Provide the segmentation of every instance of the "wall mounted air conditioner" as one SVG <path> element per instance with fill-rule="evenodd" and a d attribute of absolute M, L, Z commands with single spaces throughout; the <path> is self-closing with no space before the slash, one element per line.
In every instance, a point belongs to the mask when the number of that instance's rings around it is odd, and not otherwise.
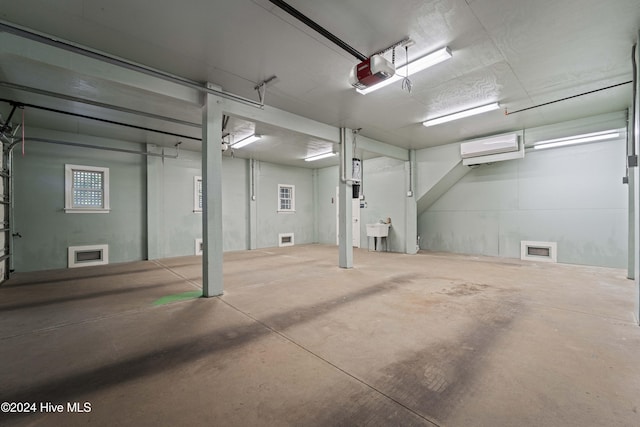
<path fill-rule="evenodd" d="M 524 144 L 521 143 L 518 133 L 510 133 L 485 138 L 477 139 L 461 143 L 460 148 L 464 165 L 471 165 L 515 159 L 524 157 Z"/>

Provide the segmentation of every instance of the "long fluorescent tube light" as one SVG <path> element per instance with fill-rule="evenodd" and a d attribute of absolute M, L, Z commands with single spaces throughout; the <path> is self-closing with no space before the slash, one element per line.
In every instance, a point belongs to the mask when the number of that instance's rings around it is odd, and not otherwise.
<path fill-rule="evenodd" d="M 446 60 L 452 57 L 451 51 L 448 47 L 444 47 L 423 57 L 408 63 L 408 69 L 409 75 L 412 75 L 423 70 Z M 407 64 L 406 64 L 396 69 L 394 76 L 375 85 L 364 89 L 356 89 L 356 91 L 364 95 L 384 87 L 401 80 L 407 75 Z"/>
<path fill-rule="evenodd" d="M 475 115 L 494 110 L 499 109 L 500 105 L 497 103 L 493 103 L 491 104 L 485 105 L 444 116 L 433 119 L 426 120 L 422 124 L 426 127 L 432 126 L 451 121 Z"/>
<path fill-rule="evenodd" d="M 254 142 L 259 140 L 262 136 L 261 135 L 253 134 L 239 141 L 232 145 L 230 146 L 235 149 L 236 149 L 244 147 Z"/>
<path fill-rule="evenodd" d="M 621 135 L 617 130 L 609 130 L 607 131 L 597 132 L 579 135 L 536 142 L 532 149 L 543 149 L 552 148 L 576 144 L 599 141 L 617 138 Z"/>
<path fill-rule="evenodd" d="M 304 159 L 305 161 L 309 162 L 327 158 L 337 155 L 337 153 L 331 152 L 327 152 L 329 153 L 325 153 L 308 157 Z"/>

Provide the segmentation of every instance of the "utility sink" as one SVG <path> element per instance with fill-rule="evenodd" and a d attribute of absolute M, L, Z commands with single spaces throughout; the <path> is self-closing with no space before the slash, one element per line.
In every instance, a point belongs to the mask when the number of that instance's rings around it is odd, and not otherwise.
<path fill-rule="evenodd" d="M 366 232 L 368 237 L 387 237 L 389 232 L 390 224 L 380 223 L 373 224 L 366 224 Z"/>

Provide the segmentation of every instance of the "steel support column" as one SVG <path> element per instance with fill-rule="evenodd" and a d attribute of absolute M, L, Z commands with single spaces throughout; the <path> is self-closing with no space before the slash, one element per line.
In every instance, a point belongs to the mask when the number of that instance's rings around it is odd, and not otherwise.
<path fill-rule="evenodd" d="M 202 226 L 203 238 L 203 297 L 211 297 L 221 295 L 223 291 L 223 247 L 222 224 L 222 154 L 221 150 L 223 113 L 218 98 L 210 93 L 206 93 L 203 112 L 202 170 L 203 184 L 203 222 Z"/>
<path fill-rule="evenodd" d="M 341 167 L 339 169 L 340 176 L 339 185 L 339 268 L 353 268 L 353 248 L 352 225 L 352 185 L 351 181 L 352 175 L 352 151 L 353 147 L 351 135 L 347 136 L 347 129 L 340 127 L 340 145 L 341 143 L 340 157 Z"/>
<path fill-rule="evenodd" d="M 405 222 L 406 226 L 405 233 L 405 254 L 416 254 L 418 249 L 417 246 L 417 222 L 418 218 L 417 209 L 417 203 L 415 191 L 416 173 L 416 155 L 415 150 L 409 150 L 409 160 L 405 164 L 406 183 L 405 214 Z"/>

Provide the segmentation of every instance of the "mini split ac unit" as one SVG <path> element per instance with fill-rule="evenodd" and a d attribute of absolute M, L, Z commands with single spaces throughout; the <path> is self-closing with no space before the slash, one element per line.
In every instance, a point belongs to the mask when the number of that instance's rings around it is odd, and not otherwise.
<path fill-rule="evenodd" d="M 514 133 L 510 134 L 506 134 L 464 142 L 460 144 L 461 155 L 464 165 L 472 165 L 520 158 L 524 158 L 524 146 L 520 143 L 518 134 Z"/>

